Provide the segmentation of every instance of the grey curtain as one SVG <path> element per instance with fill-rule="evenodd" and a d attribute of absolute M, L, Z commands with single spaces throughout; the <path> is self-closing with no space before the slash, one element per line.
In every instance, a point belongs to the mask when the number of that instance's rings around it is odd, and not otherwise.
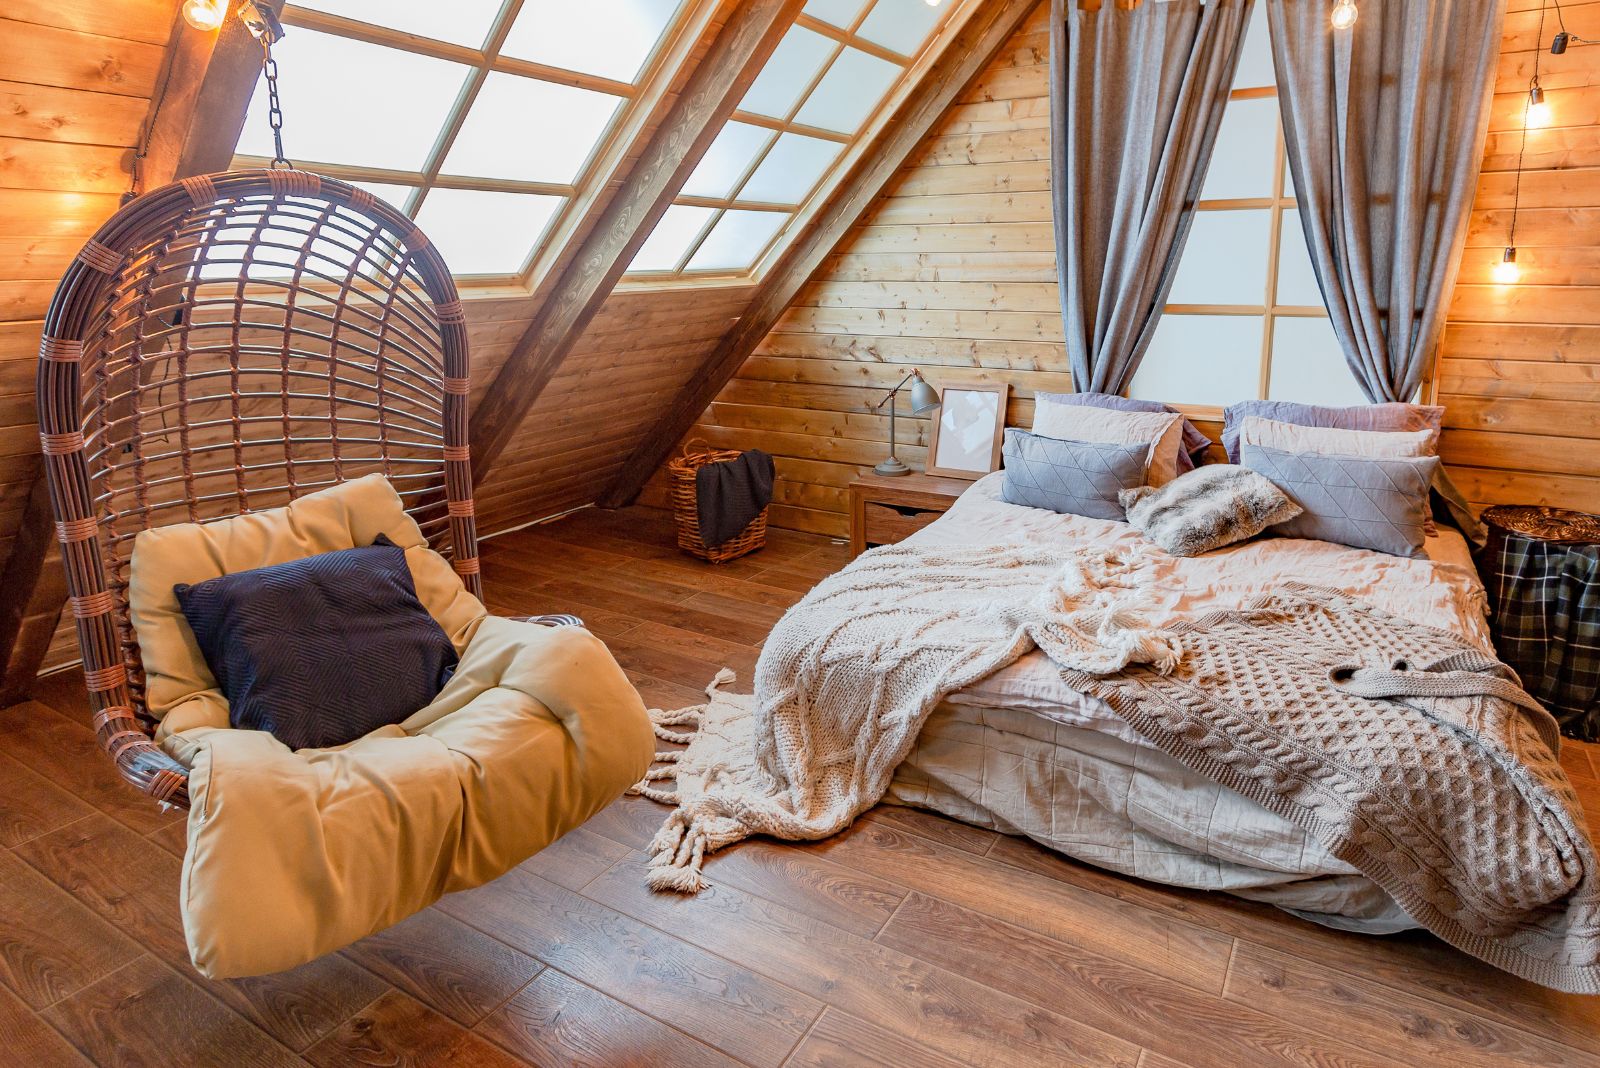
<path fill-rule="evenodd" d="M 1252 0 L 1149 0 L 1129 10 L 1107 0 L 1096 10 L 1080 10 L 1077 0 L 1051 0 L 1051 156 L 1056 250 L 1067 354 L 1077 391 L 1123 393 L 1151 341 L 1186 239 L 1241 48 Z"/>
<path fill-rule="evenodd" d="M 1340 32 L 1330 29 L 1331 0 L 1266 0 L 1290 168 L 1305 236 L 1330 319 L 1355 375 L 1372 402 L 1414 399 L 1440 338 L 1478 179 L 1505 0 L 1413 0 L 1361 3 L 1356 25 Z"/>

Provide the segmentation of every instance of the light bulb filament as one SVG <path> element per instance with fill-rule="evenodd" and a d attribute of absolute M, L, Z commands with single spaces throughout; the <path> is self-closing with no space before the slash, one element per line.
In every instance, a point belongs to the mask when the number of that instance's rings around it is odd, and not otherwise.
<path fill-rule="evenodd" d="M 185 0 L 182 7 L 182 14 L 186 22 L 195 29 L 208 32 L 217 29 L 223 23 L 227 10 L 227 0 Z"/>

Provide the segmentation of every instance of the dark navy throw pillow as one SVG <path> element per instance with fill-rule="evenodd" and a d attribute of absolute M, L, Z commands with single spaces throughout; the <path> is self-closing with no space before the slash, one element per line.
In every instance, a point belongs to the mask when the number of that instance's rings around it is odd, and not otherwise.
<path fill-rule="evenodd" d="M 352 741 L 378 728 L 404 719 L 431 702 L 456 668 L 458 657 L 448 637 L 418 599 L 403 550 L 381 534 L 371 546 L 340 550 L 173 588 L 210 669 L 229 702 L 230 724 L 237 729 L 265 730 L 292 749 L 333 746 Z"/>

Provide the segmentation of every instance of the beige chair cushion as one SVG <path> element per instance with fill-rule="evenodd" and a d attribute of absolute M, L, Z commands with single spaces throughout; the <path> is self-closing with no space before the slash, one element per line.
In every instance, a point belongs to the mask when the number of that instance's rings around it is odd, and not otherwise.
<path fill-rule="evenodd" d="M 130 613 L 145 669 L 147 708 L 162 722 L 155 738 L 165 746 L 172 734 L 201 727 L 228 727 L 227 703 L 196 644 L 172 588 L 177 583 L 195 583 L 230 573 L 272 565 L 324 552 L 370 545 L 380 532 L 404 549 L 419 599 L 444 630 L 459 653 L 465 649 L 487 609 L 464 586 L 447 561 L 431 549 L 390 483 L 382 475 L 374 474 L 304 496 L 289 505 L 204 524 L 186 523 L 146 530 L 136 537 L 130 569 Z"/>
<path fill-rule="evenodd" d="M 135 540 L 129 603 L 147 675 L 149 706 L 162 720 L 157 736 L 169 753 L 191 768 L 188 837 L 181 892 L 186 937 L 195 967 L 212 979 L 256 975 L 294 967 L 395 923 L 451 892 L 492 880 L 587 819 L 642 777 L 653 756 L 654 736 L 641 699 L 603 644 L 581 628 L 550 628 L 491 617 L 440 555 L 430 550 L 389 483 L 377 474 L 303 497 L 289 506 L 203 525 L 187 524 L 146 531 Z M 292 751 L 266 732 L 229 729 L 227 706 L 172 593 L 173 585 L 370 543 L 381 532 L 405 549 L 419 598 L 462 655 L 455 674 L 430 705 L 401 722 L 334 749 Z"/>
<path fill-rule="evenodd" d="M 180 738 L 192 767 L 190 812 L 182 892 L 185 933 L 195 967 L 210 978 L 240 977 L 292 968 L 399 921 L 448 893 L 490 881 L 589 818 L 644 775 L 654 753 L 654 735 L 642 701 L 604 645 L 581 627 L 552 628 L 493 617 L 483 619 L 453 678 L 432 704 L 403 722 L 336 749 L 291 751 L 264 732 L 201 728 Z"/>

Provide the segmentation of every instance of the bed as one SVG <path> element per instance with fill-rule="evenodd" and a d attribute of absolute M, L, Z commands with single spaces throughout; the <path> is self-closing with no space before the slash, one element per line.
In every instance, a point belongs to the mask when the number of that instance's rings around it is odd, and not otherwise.
<path fill-rule="evenodd" d="M 1418 926 L 1385 892 L 1293 823 L 1188 769 L 1141 737 L 1103 703 L 1072 690 L 1045 656 L 1037 651 L 943 700 L 926 724 L 910 755 L 899 767 L 886 800 L 929 809 L 969 823 L 1017 835 L 1097 866 L 1161 883 L 1227 892 L 1272 904 L 1330 926 L 1370 933 L 1390 933 Z M 1401 617 L 1450 631 L 1492 653 L 1484 593 L 1462 534 L 1443 525 L 1425 544 L 1426 559 L 1408 559 L 1316 541 L 1264 537 L 1194 558 L 1161 558 L 1159 621 L 1237 605 L 1288 580 L 1333 587 Z M 1011 543 L 1137 545 L 1145 539 L 1126 524 L 1006 504 L 1000 497 L 1001 473 L 980 479 L 940 519 L 911 537 L 920 543 L 965 545 Z"/>

